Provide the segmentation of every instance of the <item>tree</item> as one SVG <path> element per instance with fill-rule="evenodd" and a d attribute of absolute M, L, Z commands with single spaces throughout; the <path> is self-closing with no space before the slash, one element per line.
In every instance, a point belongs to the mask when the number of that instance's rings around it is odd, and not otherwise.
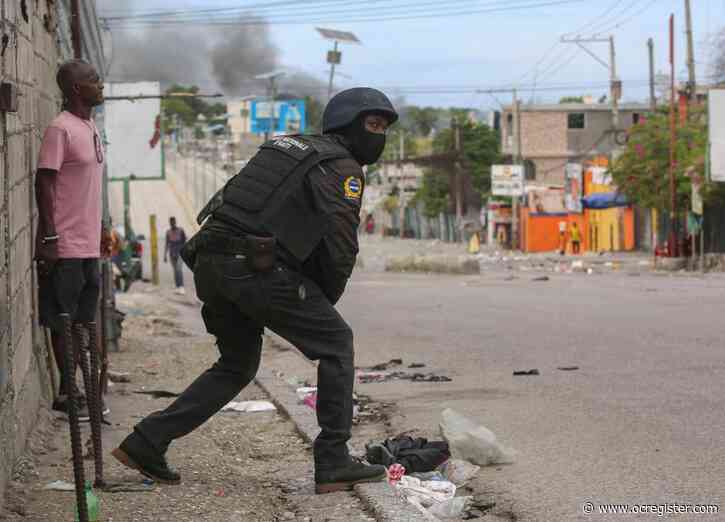
<path fill-rule="evenodd" d="M 488 196 L 490 191 L 491 165 L 501 162 L 499 133 L 484 124 L 476 124 L 467 121 L 461 125 L 461 143 L 463 151 L 463 170 L 471 176 L 474 188 L 483 197 Z M 433 145 L 434 152 L 440 153 L 453 150 L 453 133 L 451 129 L 445 129 L 438 134 L 434 140 Z"/>
<path fill-rule="evenodd" d="M 435 127 L 440 115 L 440 110 L 432 107 L 427 107 L 423 108 L 415 106 L 407 106 L 406 116 L 409 121 L 409 129 L 415 133 L 425 137 L 429 136 Z"/>
<path fill-rule="evenodd" d="M 567 97 L 563 97 L 559 100 L 559 104 L 576 103 L 583 103 L 585 99 L 581 96 L 565 96 Z"/>
<path fill-rule="evenodd" d="M 616 160 L 610 169 L 616 186 L 634 203 L 645 208 L 655 208 L 659 210 L 669 210 L 671 205 L 669 165 L 670 161 L 670 140 L 669 109 L 663 109 L 630 128 L 624 153 Z M 700 179 L 704 179 L 704 161 L 707 137 L 704 109 L 694 110 L 686 125 L 677 127 L 675 178 L 677 205 L 680 209 L 688 207 L 691 195 L 691 179 L 688 174 L 693 174 Z M 703 198 L 708 202 L 722 200 L 723 192 L 716 184 L 710 184 L 703 189 Z"/>

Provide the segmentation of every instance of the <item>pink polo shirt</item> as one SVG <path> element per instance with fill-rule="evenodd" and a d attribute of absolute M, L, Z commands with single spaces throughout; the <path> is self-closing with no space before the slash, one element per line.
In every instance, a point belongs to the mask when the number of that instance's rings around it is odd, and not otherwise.
<path fill-rule="evenodd" d="M 54 221 L 59 238 L 58 243 L 58 254 L 60 258 L 100 258 L 102 200 L 103 145 L 97 128 L 92 120 L 85 120 L 65 111 L 56 117 L 46 130 L 41 147 L 38 168 L 58 171 L 55 181 L 55 204 Z"/>

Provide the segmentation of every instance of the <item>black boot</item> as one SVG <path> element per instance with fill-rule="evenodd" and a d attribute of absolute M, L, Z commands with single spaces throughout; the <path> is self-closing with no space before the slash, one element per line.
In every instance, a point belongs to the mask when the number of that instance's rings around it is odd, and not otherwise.
<path fill-rule="evenodd" d="M 166 484 L 179 484 L 181 480 L 180 475 L 173 469 L 168 464 L 164 456 L 159 454 L 139 433 L 133 432 L 122 442 L 120 446 L 112 451 L 112 455 L 125 466 L 138 471 L 144 475 L 156 481 Z"/>
<path fill-rule="evenodd" d="M 373 465 L 365 464 L 360 459 L 351 458 L 348 462 L 340 466 L 327 470 L 315 470 L 316 494 L 322 494 L 345 490 L 351 490 L 355 484 L 370 482 L 377 482 L 383 480 L 387 477 L 387 472 L 385 467 L 381 465 Z"/>

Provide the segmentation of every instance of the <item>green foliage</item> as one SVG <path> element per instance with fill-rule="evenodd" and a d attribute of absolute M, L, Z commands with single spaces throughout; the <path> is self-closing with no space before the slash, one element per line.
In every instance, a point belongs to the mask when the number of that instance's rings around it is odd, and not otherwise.
<path fill-rule="evenodd" d="M 503 160 L 499 151 L 500 143 L 499 133 L 484 124 L 474 124 L 466 121 L 461 127 L 461 141 L 463 152 L 463 167 L 465 172 L 471 175 L 474 188 L 484 197 L 488 196 L 490 191 L 491 171 L 491 165 L 499 163 Z M 453 149 L 453 133 L 451 129 L 445 129 L 438 134 L 434 140 L 433 147 L 435 153 L 442 153 Z"/>
<path fill-rule="evenodd" d="M 654 208 L 667 211 L 671 206 L 669 164 L 670 166 L 670 127 L 668 110 L 649 116 L 629 130 L 629 139 L 624 152 L 612 166 L 611 171 L 615 184 L 631 201 L 645 208 Z M 703 109 L 693 112 L 687 124 L 677 128 L 675 154 L 676 159 L 675 174 L 675 182 L 678 208 L 683 208 L 689 204 L 691 193 L 691 181 L 687 173 L 689 168 L 699 179 L 704 179 L 704 160 L 707 137 L 707 131 Z M 706 186 L 702 194 L 707 202 L 722 198 L 722 191 L 713 186 Z"/>
<path fill-rule="evenodd" d="M 562 97 L 559 101 L 559 104 L 576 103 L 583 103 L 585 99 L 581 96 L 564 96 L 566 97 Z"/>
<path fill-rule="evenodd" d="M 162 110 L 166 120 L 164 124 L 165 129 L 172 128 L 176 116 L 181 124 L 185 126 L 194 126 L 199 115 L 202 114 L 209 121 L 219 120 L 226 112 L 226 105 L 218 102 L 212 104 L 207 102 L 203 98 L 189 97 L 171 97 L 162 100 Z M 195 86 L 186 86 L 175 84 L 166 90 L 166 94 L 177 93 L 190 93 L 195 94 L 199 92 L 199 87 Z"/>
<path fill-rule="evenodd" d="M 407 108 L 407 128 L 415 134 L 426 137 L 430 135 L 439 119 L 441 109 L 430 107 L 423 107 L 411 106 Z"/>
<path fill-rule="evenodd" d="M 436 217 L 447 209 L 450 202 L 448 177 L 447 173 L 438 171 L 426 170 L 424 173 L 422 183 L 414 199 L 424 204 L 424 213 L 427 217 L 432 218 Z"/>

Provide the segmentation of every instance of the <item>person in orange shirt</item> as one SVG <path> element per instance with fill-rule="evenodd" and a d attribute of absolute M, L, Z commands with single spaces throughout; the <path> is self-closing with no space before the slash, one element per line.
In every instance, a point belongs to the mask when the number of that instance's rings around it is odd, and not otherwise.
<path fill-rule="evenodd" d="M 581 233 L 576 222 L 573 222 L 571 227 L 570 234 L 570 239 L 572 247 L 572 254 L 579 255 L 580 253 Z"/>

